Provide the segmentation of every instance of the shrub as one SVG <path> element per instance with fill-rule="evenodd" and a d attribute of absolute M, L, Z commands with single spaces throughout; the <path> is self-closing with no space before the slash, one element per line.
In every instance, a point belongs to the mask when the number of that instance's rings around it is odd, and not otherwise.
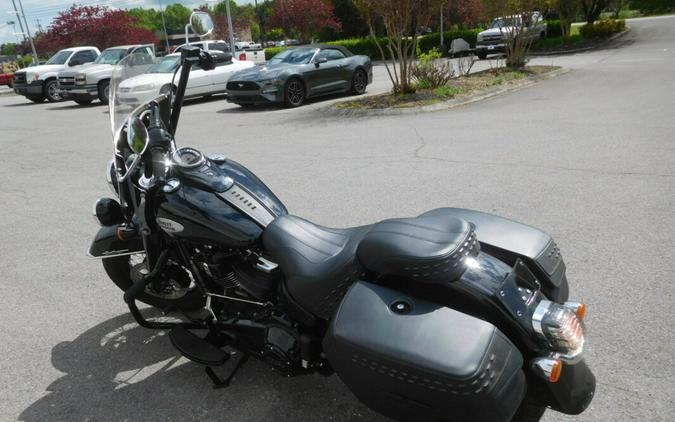
<path fill-rule="evenodd" d="M 463 92 L 462 88 L 454 86 L 442 86 L 437 88 L 433 90 L 435 97 L 447 98 L 451 98 Z"/>
<path fill-rule="evenodd" d="M 675 10 L 675 5 L 672 0 L 629 0 L 629 6 L 631 9 L 635 9 L 648 14 L 660 13 L 664 13 L 669 12 Z"/>
<path fill-rule="evenodd" d="M 625 30 L 625 20 L 621 19 L 619 20 L 605 20 L 596 22 L 592 24 L 586 24 L 580 28 L 580 34 L 585 38 L 607 37 Z"/>
<path fill-rule="evenodd" d="M 339 45 L 345 47 L 351 52 L 356 55 L 364 55 L 368 56 L 373 60 L 381 60 L 382 58 L 381 54 L 374 40 L 370 37 L 364 38 L 355 38 L 332 41 L 326 44 Z M 379 40 L 381 46 L 382 44 L 386 59 L 390 57 L 388 49 L 386 47 L 388 41 L 386 37 L 380 37 Z"/>
<path fill-rule="evenodd" d="M 419 63 L 414 65 L 411 71 L 412 77 L 417 83 L 417 87 L 421 89 L 434 89 L 446 85 L 454 76 L 454 72 L 451 64 L 447 61 L 438 61 L 443 56 L 438 49 L 434 48 L 428 52 L 419 54 Z"/>
<path fill-rule="evenodd" d="M 285 49 L 285 47 L 269 47 L 265 49 L 265 60 L 269 60 L 274 56 Z"/>
<path fill-rule="evenodd" d="M 563 35 L 562 30 L 562 26 L 560 20 L 555 19 L 557 20 L 548 20 L 546 21 L 547 25 L 547 37 L 559 37 Z"/>

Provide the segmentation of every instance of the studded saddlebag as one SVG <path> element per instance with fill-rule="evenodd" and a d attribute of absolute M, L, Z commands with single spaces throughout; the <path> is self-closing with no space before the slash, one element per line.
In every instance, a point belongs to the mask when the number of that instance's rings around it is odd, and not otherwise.
<path fill-rule="evenodd" d="M 526 382 L 522 369 L 523 359 L 516 347 L 495 327 L 489 323 L 446 307 L 420 300 L 381 286 L 359 281 L 354 284 L 344 298 L 332 321 L 324 342 L 324 350 L 330 363 L 341 379 L 363 403 L 380 413 L 401 421 L 510 421 L 525 394 Z"/>

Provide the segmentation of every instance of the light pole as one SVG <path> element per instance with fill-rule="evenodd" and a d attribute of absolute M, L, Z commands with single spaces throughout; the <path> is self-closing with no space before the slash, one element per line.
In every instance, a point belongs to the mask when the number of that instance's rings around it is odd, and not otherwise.
<path fill-rule="evenodd" d="M 230 5 L 230 0 L 225 0 L 226 6 L 226 10 L 228 26 L 228 31 L 230 44 L 230 48 L 232 57 L 233 59 L 235 56 L 235 49 L 233 31 L 231 16 Z"/>
<path fill-rule="evenodd" d="M 443 50 L 445 50 L 444 43 L 444 14 L 443 5 L 441 5 L 440 10 L 440 45 Z M 445 56 L 445 51 L 442 51 L 443 56 Z"/>
<path fill-rule="evenodd" d="M 14 0 L 12 0 L 13 5 L 14 9 L 14 13 L 18 20 L 19 25 L 22 35 L 23 33 L 23 38 L 25 42 L 26 37 L 24 32 L 23 25 L 19 16 L 19 13 L 17 9 L 16 4 Z M 12 13 L 11 11 L 7 13 Z"/>
<path fill-rule="evenodd" d="M 161 0 L 159 0 L 160 11 L 162 22 L 165 37 L 166 47 L 166 54 L 170 54 L 170 46 L 165 21 L 163 8 Z"/>
<path fill-rule="evenodd" d="M 26 25 L 26 31 L 31 47 L 33 55 L 33 60 L 36 65 L 40 64 L 39 63 L 38 57 L 36 51 L 30 31 L 25 15 L 21 0 L 18 0 L 20 9 L 21 11 L 21 16 L 23 17 L 25 25 Z"/>

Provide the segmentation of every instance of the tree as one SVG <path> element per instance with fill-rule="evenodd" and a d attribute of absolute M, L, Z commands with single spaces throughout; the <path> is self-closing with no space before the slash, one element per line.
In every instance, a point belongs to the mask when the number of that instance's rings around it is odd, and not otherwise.
<path fill-rule="evenodd" d="M 543 0 L 490 0 L 486 2 L 487 12 L 492 16 L 502 16 L 504 21 L 503 25 L 500 29 L 504 40 L 506 53 L 506 67 L 521 68 L 525 66 L 526 58 L 531 42 L 531 30 L 529 27 L 534 24 L 533 19 L 535 11 L 541 10 L 546 1 Z"/>
<path fill-rule="evenodd" d="M 336 20 L 333 13 L 334 9 L 332 4 L 326 0 L 276 0 L 272 7 L 272 12 L 270 23 L 274 26 L 282 28 L 286 35 L 290 35 L 295 34 L 301 41 L 306 42 L 310 41 L 313 34 L 325 27 L 337 29 L 341 28 L 340 22 Z"/>
<path fill-rule="evenodd" d="M 139 26 L 136 18 L 124 10 L 111 10 L 106 7 L 96 6 L 79 6 L 73 5 L 69 10 L 60 13 L 53 21 L 48 30 L 44 35 L 37 37 L 35 41 L 38 52 L 43 55 L 48 55 L 60 49 L 77 45 L 92 45 L 102 49 L 116 45 L 146 43 L 156 43 L 156 37 L 153 32 Z"/>
<path fill-rule="evenodd" d="M 579 0 L 555 0 L 553 7 L 558 13 L 560 21 L 562 33 L 563 36 L 570 36 L 571 25 L 575 20 L 576 17 L 579 10 L 580 4 Z"/>
<path fill-rule="evenodd" d="M 451 25 L 457 25 L 461 27 L 475 27 L 480 23 L 486 21 L 485 7 L 481 1 L 482 0 L 448 0 L 446 5 L 444 7 L 444 23 Z"/>
<path fill-rule="evenodd" d="M 602 12 L 609 4 L 609 0 L 581 0 L 581 7 L 583 12 L 586 19 L 587 24 L 593 24 L 599 17 Z"/>
<path fill-rule="evenodd" d="M 17 45 L 14 43 L 5 43 L 0 46 L 0 55 L 7 55 L 11 56 L 16 54 L 17 52 Z"/>
<path fill-rule="evenodd" d="M 385 63 L 386 69 L 393 85 L 393 93 L 400 94 L 414 92 L 415 88 L 412 82 L 411 67 L 416 50 L 418 37 L 421 35 L 422 29 L 429 26 L 431 18 L 441 5 L 443 0 L 355 0 L 355 3 L 368 25 L 371 37 L 375 42 Z M 384 26 L 387 37 L 386 45 L 377 37 L 376 28 L 379 22 Z M 392 59 L 391 67 L 388 58 Z M 385 46 L 389 55 L 385 54 Z"/>

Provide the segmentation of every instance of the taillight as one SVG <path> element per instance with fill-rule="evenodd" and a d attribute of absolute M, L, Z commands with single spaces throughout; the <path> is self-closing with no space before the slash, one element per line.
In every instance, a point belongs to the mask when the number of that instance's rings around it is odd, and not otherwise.
<path fill-rule="evenodd" d="M 572 306 L 566 306 L 544 300 L 539 303 L 532 317 L 532 324 L 535 331 L 540 337 L 547 342 L 547 346 L 559 354 L 562 359 L 572 359 L 582 353 L 585 339 L 585 328 L 583 323 Z"/>
<path fill-rule="evenodd" d="M 241 61 L 245 61 L 246 59 L 246 55 L 245 53 L 241 53 L 239 56 L 239 60 Z"/>

